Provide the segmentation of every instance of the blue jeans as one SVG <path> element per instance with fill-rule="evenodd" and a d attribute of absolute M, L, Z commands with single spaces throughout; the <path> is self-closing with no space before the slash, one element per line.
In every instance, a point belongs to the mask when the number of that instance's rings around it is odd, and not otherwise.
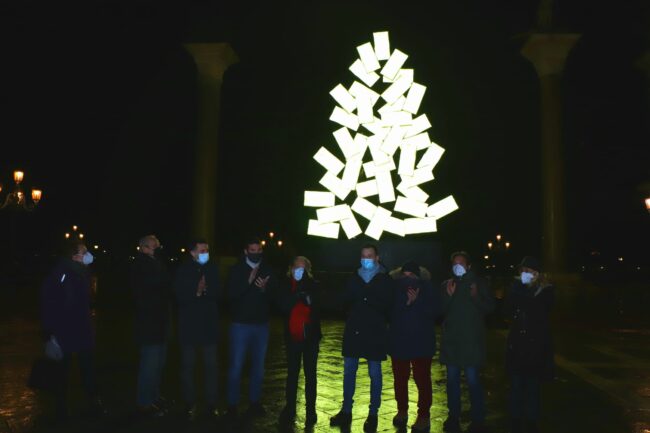
<path fill-rule="evenodd" d="M 261 396 L 261 391 L 264 374 L 264 365 L 269 336 L 269 324 L 253 324 L 231 323 L 229 334 L 230 342 L 230 363 L 228 375 L 228 402 L 229 406 L 235 406 L 239 403 L 240 397 L 240 385 L 243 366 L 248 352 L 250 352 L 251 360 L 249 384 L 249 401 L 252 403 L 259 403 Z"/>
<path fill-rule="evenodd" d="M 479 371 L 478 367 L 466 367 L 464 370 L 467 383 L 469 389 L 471 408 L 471 421 L 482 423 L 485 419 L 485 407 L 483 390 L 480 382 Z M 461 411 L 461 385 L 460 381 L 461 375 L 461 368 L 456 366 L 447 365 L 447 397 L 449 416 L 459 418 Z"/>
<path fill-rule="evenodd" d="M 140 347 L 140 359 L 137 383 L 137 404 L 141 407 L 146 407 L 154 404 L 160 396 L 160 389 L 163 369 L 166 361 L 166 356 L 167 348 L 165 343 L 158 345 L 146 345 Z"/>
<path fill-rule="evenodd" d="M 514 374 L 511 377 L 510 402 L 511 417 L 517 419 L 522 419 L 535 422 L 539 420 L 540 406 L 540 381 L 537 377 Z"/>
<path fill-rule="evenodd" d="M 192 345 L 183 345 L 181 348 L 181 376 L 182 394 L 184 402 L 189 406 L 194 406 L 196 397 L 195 388 L 194 368 L 196 361 L 196 352 L 198 347 L 201 347 L 204 360 L 204 382 L 205 402 L 210 407 L 216 407 L 217 399 L 217 345 L 211 345 L 196 346 Z"/>
<path fill-rule="evenodd" d="M 351 413 L 354 401 L 353 399 L 356 387 L 356 376 L 359 362 L 359 358 L 344 357 L 344 375 L 343 404 L 342 411 L 346 413 Z M 374 361 L 368 360 L 368 372 L 371 381 L 369 414 L 377 415 L 381 403 L 382 383 L 382 378 L 381 361 Z"/>

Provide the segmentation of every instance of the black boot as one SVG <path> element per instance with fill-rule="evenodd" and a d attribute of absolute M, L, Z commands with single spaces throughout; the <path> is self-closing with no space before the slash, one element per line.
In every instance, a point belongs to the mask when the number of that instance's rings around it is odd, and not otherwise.
<path fill-rule="evenodd" d="M 377 431 L 378 421 L 378 417 L 377 415 L 369 414 L 365 422 L 364 421 L 363 429 L 365 433 L 374 433 Z"/>
<path fill-rule="evenodd" d="M 342 410 L 330 419 L 330 426 L 347 427 L 349 427 L 352 421 L 352 418 L 351 413 L 347 413 Z"/>

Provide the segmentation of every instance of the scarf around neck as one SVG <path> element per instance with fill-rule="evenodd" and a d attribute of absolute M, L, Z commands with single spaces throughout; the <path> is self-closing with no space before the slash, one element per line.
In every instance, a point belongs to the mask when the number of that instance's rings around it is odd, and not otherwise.
<path fill-rule="evenodd" d="M 367 270 L 362 267 L 361 266 L 358 270 L 358 274 L 366 284 L 370 282 L 380 271 L 381 267 L 378 263 L 373 269 Z"/>

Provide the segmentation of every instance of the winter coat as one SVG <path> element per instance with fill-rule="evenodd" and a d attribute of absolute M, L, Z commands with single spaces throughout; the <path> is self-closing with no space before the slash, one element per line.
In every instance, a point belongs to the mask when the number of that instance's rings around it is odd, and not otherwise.
<path fill-rule="evenodd" d="M 214 262 L 210 261 L 203 265 L 189 258 L 177 270 L 174 282 L 174 289 L 178 306 L 178 332 L 180 345 L 212 345 L 217 343 L 218 337 L 218 296 L 220 292 L 220 283 L 218 267 Z M 203 295 L 197 297 L 197 288 L 201 277 L 205 275 L 206 290 Z"/>
<path fill-rule="evenodd" d="M 376 361 L 385 360 L 388 348 L 387 340 L 388 332 L 388 322 L 393 299 L 394 281 L 384 272 L 378 272 L 368 284 L 356 273 L 348 280 L 343 296 L 343 301 L 351 306 L 350 307 L 344 331 L 342 353 L 344 357 L 363 358 Z"/>
<path fill-rule="evenodd" d="M 511 289 L 505 304 L 507 314 L 512 321 L 507 339 L 506 368 L 509 373 L 533 376 L 543 379 L 552 379 L 554 373 L 553 352 L 549 318 L 550 312 L 554 299 L 554 289 L 552 285 L 548 284 L 529 286 L 523 284 L 519 281 L 515 281 Z"/>
<path fill-rule="evenodd" d="M 170 308 L 171 280 L 165 267 L 160 260 L 139 252 L 132 265 L 131 272 L 131 285 L 135 302 L 135 326 L 136 342 L 140 345 L 148 345 L 163 344 L 168 337 L 170 322 Z"/>
<path fill-rule="evenodd" d="M 309 319 L 309 323 L 305 324 L 304 335 L 306 341 L 314 341 L 318 342 L 322 337 L 320 318 L 320 305 L 321 300 L 319 283 L 309 276 L 305 275 L 297 284 L 295 292 L 292 291 L 292 278 L 288 277 L 281 282 L 277 302 L 280 311 L 286 316 L 284 321 L 285 337 L 287 340 L 291 340 L 289 329 L 289 322 L 291 313 L 293 309 L 299 302 L 307 303 L 310 309 Z"/>
<path fill-rule="evenodd" d="M 248 281 L 252 268 L 248 264 L 244 258 L 231 268 L 228 284 L 228 295 L 230 303 L 231 318 L 233 323 L 256 324 L 264 324 L 269 322 L 270 308 L 272 297 L 277 291 L 277 280 L 271 267 L 263 260 L 259 265 L 259 270 L 256 277 L 263 278 L 270 277 L 264 290 L 255 285 L 255 279 L 250 284 Z"/>
<path fill-rule="evenodd" d="M 64 352 L 69 353 L 90 350 L 95 347 L 95 337 L 92 322 L 90 305 L 91 295 L 91 276 L 86 266 L 70 259 L 62 259 L 46 278 L 41 289 L 41 314 L 43 331 L 46 337 L 54 336 Z"/>
<path fill-rule="evenodd" d="M 486 344 L 485 315 L 491 312 L 494 307 L 494 300 L 485 280 L 476 276 L 470 269 L 462 278 L 455 277 L 451 280 L 456 282 L 456 289 L 451 297 L 446 291 L 447 281 L 443 282 L 441 289 L 442 293 L 444 320 L 442 326 L 442 336 L 440 358 L 442 364 L 464 368 L 481 366 L 485 360 Z M 471 287 L 474 283 L 477 288 L 477 297 L 471 296 Z"/>
<path fill-rule="evenodd" d="M 403 360 L 407 360 L 419 358 L 432 358 L 436 350 L 435 320 L 441 310 L 440 292 L 432 287 L 429 272 L 422 267 L 420 272 L 421 278 L 414 279 L 405 276 L 399 271 L 392 271 L 390 276 L 395 279 L 396 285 L 394 294 L 389 332 L 389 353 L 392 357 Z M 409 288 L 419 289 L 419 294 L 413 303 L 407 307 L 407 293 Z"/>

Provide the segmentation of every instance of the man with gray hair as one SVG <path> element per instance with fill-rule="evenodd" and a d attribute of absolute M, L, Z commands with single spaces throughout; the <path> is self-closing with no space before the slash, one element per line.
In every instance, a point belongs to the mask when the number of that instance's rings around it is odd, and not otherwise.
<path fill-rule="evenodd" d="M 170 314 L 171 280 L 163 262 L 156 257 L 156 252 L 160 247 L 160 241 L 153 235 L 146 235 L 139 240 L 139 251 L 132 265 L 131 274 L 131 286 L 133 291 L 135 303 L 135 326 L 136 342 L 139 346 L 140 360 L 137 383 L 137 403 L 139 411 L 142 415 L 155 416 L 165 415 L 166 403 L 160 394 L 160 388 L 162 373 L 166 358 L 166 342 L 169 334 Z"/>

